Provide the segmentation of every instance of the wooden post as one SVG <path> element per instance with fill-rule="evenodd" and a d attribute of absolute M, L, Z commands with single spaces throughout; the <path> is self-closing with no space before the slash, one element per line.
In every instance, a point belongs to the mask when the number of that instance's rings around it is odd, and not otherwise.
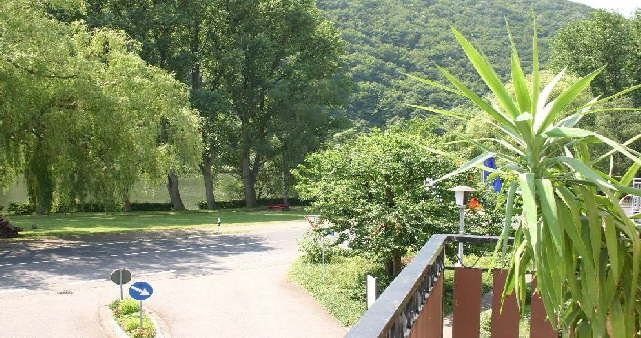
<path fill-rule="evenodd" d="M 377 291 L 376 278 L 370 275 L 367 275 L 367 305 L 368 309 L 373 305 L 376 300 L 377 296 Z"/>

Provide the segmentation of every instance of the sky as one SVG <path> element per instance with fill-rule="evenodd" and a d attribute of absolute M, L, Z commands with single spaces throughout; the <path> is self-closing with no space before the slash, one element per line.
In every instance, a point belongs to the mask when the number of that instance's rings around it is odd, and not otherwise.
<path fill-rule="evenodd" d="M 641 0 L 571 0 L 571 1 L 585 4 L 592 7 L 597 8 L 601 8 L 613 10 L 618 12 L 624 15 L 629 16 L 633 13 L 636 8 L 641 8 Z"/>

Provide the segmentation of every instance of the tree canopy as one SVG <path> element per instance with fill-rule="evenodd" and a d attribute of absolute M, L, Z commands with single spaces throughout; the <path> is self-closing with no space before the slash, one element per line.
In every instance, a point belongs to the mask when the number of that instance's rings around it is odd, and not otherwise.
<path fill-rule="evenodd" d="M 603 72 L 591 82 L 590 88 L 594 97 L 606 97 L 633 86 L 640 84 L 641 78 L 641 11 L 629 20 L 619 14 L 603 11 L 597 11 L 589 18 L 575 22 L 561 30 L 553 41 L 552 66 L 557 71 L 565 69 L 578 76 L 585 76 L 603 66 Z M 590 129 L 623 143 L 641 134 L 641 110 L 629 109 L 625 111 L 607 112 L 590 117 L 586 122 L 591 125 Z M 618 100 L 617 106 L 624 108 L 641 107 L 641 90 L 637 89 Z M 620 154 L 616 154 L 613 161 L 614 173 L 621 176 L 632 162 Z M 641 142 L 637 140 L 630 144 L 633 150 L 641 151 Z"/>
<path fill-rule="evenodd" d="M 439 75 L 436 66 L 445 65 L 475 90 L 485 92 L 481 81 L 472 74 L 472 69 L 466 61 L 464 54 L 451 43 L 452 37 L 448 29 L 453 25 L 458 27 L 482 48 L 483 52 L 498 65 L 497 71 L 504 80 L 509 76 L 509 61 L 509 54 L 501 52 L 509 46 L 505 31 L 505 21 L 509 22 L 524 60 L 529 60 L 532 52 L 528 42 L 531 30 L 532 13 L 536 13 L 541 44 L 541 58 L 545 62 L 550 54 L 549 41 L 559 29 L 574 20 L 586 17 L 590 11 L 589 7 L 567 1 L 552 0 L 522 1 L 496 0 L 490 1 L 439 0 L 319 0 L 318 5 L 340 30 L 346 42 L 347 53 L 346 60 L 356 88 L 354 97 L 347 109 L 350 117 L 366 121 L 369 125 L 383 126 L 390 120 L 424 114 L 407 105 L 425 102 L 441 107 L 452 107 L 464 102 L 457 97 L 419 84 L 403 74 L 415 73 L 421 76 L 437 79 Z M 528 70 L 530 66 L 526 61 L 524 68 Z"/>
<path fill-rule="evenodd" d="M 332 129 L 338 108 L 349 94 L 348 83 L 343 75 L 340 58 L 343 50 L 342 40 L 332 24 L 321 16 L 313 1 L 160 1 L 151 3 L 111 0 L 107 1 L 87 1 L 87 21 L 93 25 L 120 28 L 142 43 L 142 57 L 153 64 L 174 72 L 177 78 L 191 87 L 192 106 L 199 110 L 204 119 L 203 138 L 205 144 L 201 167 L 206 183 L 208 205 L 212 208 L 211 167 L 230 167 L 237 171 L 243 181 L 247 205 L 254 206 L 256 198 L 255 184 L 260 171 L 268 161 L 276 161 L 281 169 L 276 175 L 284 177 L 285 185 L 289 180 L 289 169 L 302 160 L 304 153 L 319 146 Z"/>
<path fill-rule="evenodd" d="M 131 186 L 141 178 L 154 179 L 170 170 L 193 167 L 197 162 L 200 146 L 198 134 L 199 120 L 188 104 L 188 94 L 184 86 L 165 71 L 148 65 L 138 55 L 139 45 L 120 32 L 105 29 L 89 30 L 82 22 L 64 23 L 47 16 L 45 6 L 28 1 L 15 0 L 0 3 L 0 48 L 4 51 L 0 59 L 0 182 L 5 184 L 18 174 L 24 174 L 28 187 L 30 199 L 40 212 L 49 212 L 53 203 L 67 205 L 90 199 L 112 204 L 122 202 Z"/>

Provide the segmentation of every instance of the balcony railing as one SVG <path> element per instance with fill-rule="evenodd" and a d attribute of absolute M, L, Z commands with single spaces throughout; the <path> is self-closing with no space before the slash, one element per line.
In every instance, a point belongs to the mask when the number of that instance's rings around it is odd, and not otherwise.
<path fill-rule="evenodd" d="M 444 271 L 451 268 L 455 271 L 452 303 L 453 313 L 451 331 L 452 337 L 480 337 L 480 318 L 482 294 L 482 272 L 488 269 L 461 267 L 445 267 L 445 248 L 448 243 L 461 242 L 468 244 L 495 244 L 499 237 L 466 235 L 450 235 L 440 234 L 432 236 L 415 257 L 394 280 L 348 333 L 346 337 L 357 338 L 443 337 L 444 301 Z M 519 313 L 515 296 L 511 295 L 505 298 L 501 308 L 501 295 L 506 277 L 506 270 L 492 270 L 493 286 L 492 300 L 491 337 L 519 337 Z M 556 338 L 560 335 L 548 323 L 540 297 L 535 293 L 531 297 L 530 337 Z"/>

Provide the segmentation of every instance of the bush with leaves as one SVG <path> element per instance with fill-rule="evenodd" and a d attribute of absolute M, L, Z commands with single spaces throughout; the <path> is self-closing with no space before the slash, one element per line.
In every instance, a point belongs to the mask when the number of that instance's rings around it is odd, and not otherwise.
<path fill-rule="evenodd" d="M 457 30 L 453 29 L 454 35 L 476 70 L 493 94 L 497 103 L 493 105 L 477 94 L 446 69 L 440 71 L 452 86 L 447 86 L 427 80 L 425 82 L 467 98 L 483 111 L 495 127 L 496 133 L 491 139 L 497 146 L 492 153 L 482 154 L 457 170 L 440 178 L 436 183 L 445 184 L 448 179 L 479 165 L 491 155 L 501 159 L 500 173 L 517 178 L 508 186 L 503 241 L 514 231 L 514 241 L 504 295 L 514 292 L 523 312 L 527 293 L 526 274 L 532 268 L 550 322 L 567 336 L 588 337 L 637 337 L 641 327 L 641 292 L 638 287 L 641 268 L 641 238 L 635 223 L 619 206 L 619 199 L 626 194 L 641 195 L 641 190 L 628 187 L 641 166 L 639 153 L 625 145 L 591 131 L 576 127 L 585 116 L 611 111 L 630 111 L 625 108 L 603 108 L 602 104 L 641 87 L 637 85 L 614 95 L 592 101 L 573 109 L 572 104 L 604 68 L 598 69 L 571 84 L 553 99 L 549 95 L 565 73 L 560 73 L 542 88 L 539 67 L 537 34 L 533 39 L 532 81 L 528 84 L 513 42 L 511 63 L 514 94 L 510 94 L 484 56 Z M 626 156 L 633 164 L 619 180 L 598 169 L 594 163 L 616 152 Z M 589 149 L 596 144 L 604 144 L 613 149 L 599 158 L 590 157 Z M 457 112 L 449 112 L 436 108 L 423 107 L 429 110 L 465 120 L 471 117 Z M 518 194 L 522 200 L 522 208 L 515 210 L 514 202 Z M 519 213 L 516 230 L 512 228 L 515 211 Z"/>
<path fill-rule="evenodd" d="M 419 249 L 432 234 L 455 231 L 458 220 L 458 214 L 448 185 L 438 185 L 426 190 L 424 184 L 425 177 L 438 177 L 456 168 L 452 156 L 437 150 L 439 141 L 435 136 L 418 135 L 400 130 L 391 130 L 387 132 L 375 131 L 328 150 L 310 155 L 295 172 L 298 193 L 303 198 L 313 200 L 312 206 L 330 225 L 325 231 L 339 233 L 339 241 L 346 241 L 352 249 L 371 253 L 386 263 L 390 275 L 396 275 L 402 267 L 401 259 L 407 252 Z"/>
<path fill-rule="evenodd" d="M 332 238 L 324 235 L 319 231 L 312 229 L 307 231 L 299 242 L 299 249 L 304 255 L 305 260 L 310 263 L 326 263 L 331 261 L 334 256 L 342 252 L 341 248 L 336 245 L 336 241 Z"/>

